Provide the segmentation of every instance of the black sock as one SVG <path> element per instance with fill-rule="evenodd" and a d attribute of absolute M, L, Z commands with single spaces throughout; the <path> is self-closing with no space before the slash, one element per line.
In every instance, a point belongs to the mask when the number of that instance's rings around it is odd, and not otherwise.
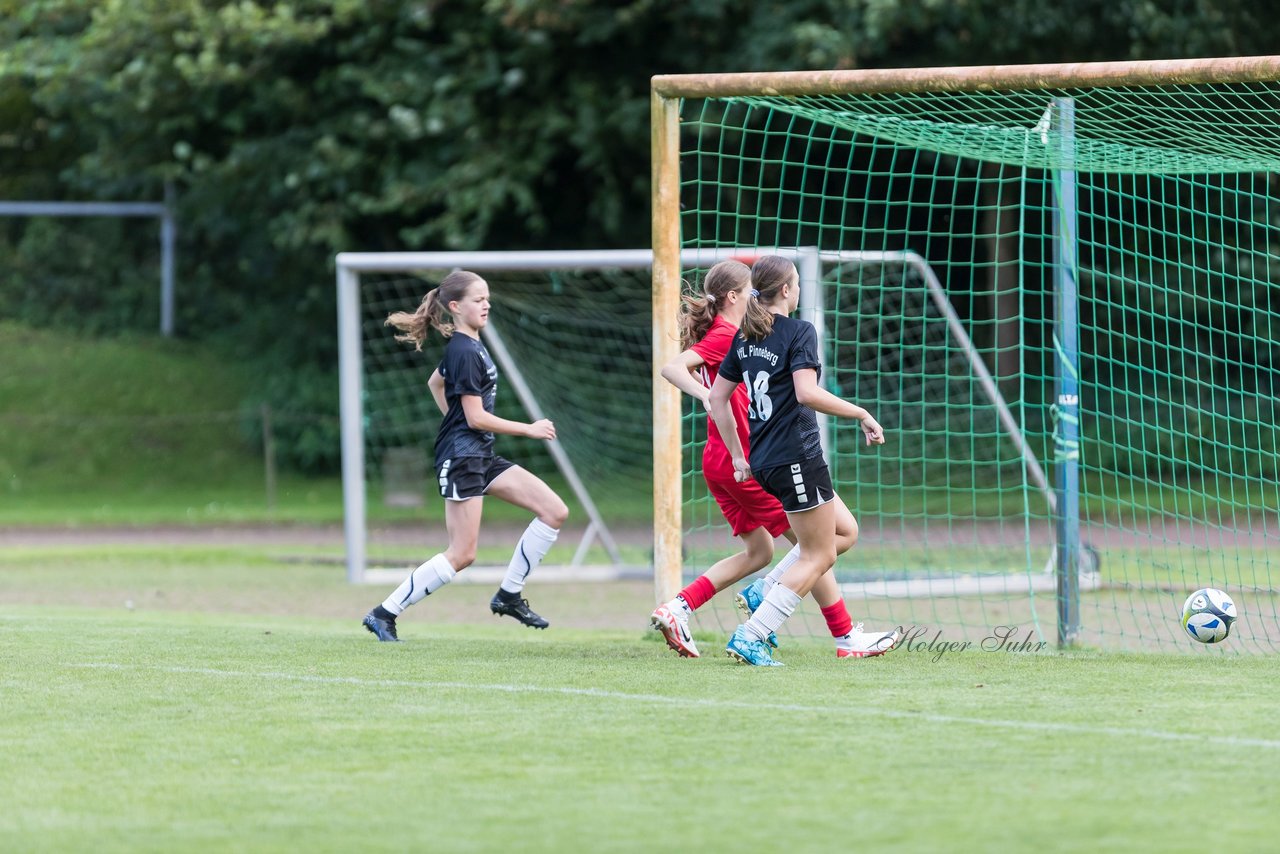
<path fill-rule="evenodd" d="M 497 592 L 496 597 L 507 603 L 512 603 L 517 601 L 521 598 L 521 594 L 518 592 L 510 592 L 500 588 Z"/>
<path fill-rule="evenodd" d="M 380 604 L 373 609 L 372 614 L 379 619 L 390 622 L 395 622 L 396 616 L 387 610 Z"/>

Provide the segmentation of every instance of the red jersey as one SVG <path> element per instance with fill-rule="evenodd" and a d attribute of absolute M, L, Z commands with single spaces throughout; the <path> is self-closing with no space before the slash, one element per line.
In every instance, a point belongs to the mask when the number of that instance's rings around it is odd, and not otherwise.
<path fill-rule="evenodd" d="M 738 328 L 717 315 L 711 327 L 703 338 L 690 348 L 702 358 L 705 364 L 701 370 L 702 381 L 709 389 L 714 382 L 722 362 L 728 352 Z M 731 409 L 744 454 L 749 452 L 749 440 L 750 430 L 747 415 L 749 401 L 745 386 L 740 383 L 731 396 Z M 728 451 L 712 418 L 708 414 L 706 451 L 711 451 L 719 457 L 729 460 Z"/>
<path fill-rule="evenodd" d="M 703 474 L 709 490 L 736 537 L 762 526 L 775 539 L 790 528 L 790 523 L 778 499 L 768 493 L 753 479 L 737 482 L 729 453 L 712 419 L 708 417 L 707 440 L 703 449 Z M 732 324 L 717 316 L 706 335 L 690 348 L 703 359 L 702 380 L 708 388 L 712 385 L 738 331 Z M 739 384 L 732 394 L 730 402 L 738 436 L 744 453 L 749 455 L 749 424 L 747 416 L 749 401 L 745 385 Z"/>

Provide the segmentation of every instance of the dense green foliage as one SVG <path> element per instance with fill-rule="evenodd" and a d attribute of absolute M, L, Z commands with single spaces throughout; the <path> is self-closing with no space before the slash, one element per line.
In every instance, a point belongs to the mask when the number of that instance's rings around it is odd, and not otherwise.
<path fill-rule="evenodd" d="M 1096 60 L 1262 53 L 1271 49 L 1279 24 L 1259 18 L 1244 1 L 1162 3 L 828 0 L 773 4 L 720 0 L 685 4 L 538 0 L 298 0 L 294 2 L 179 0 L 0 0 L 0 198 L 155 200 L 169 181 L 176 190 L 180 222 L 177 316 L 181 336 L 231 336 L 245 359 L 272 364 L 271 381 L 255 392 L 293 413 L 335 410 L 332 255 L 341 250 L 638 246 L 648 241 L 648 79 L 653 73 Z M 154 226 L 145 222 L 12 220 L 0 222 L 0 315 L 90 332 L 155 329 L 158 253 Z M 325 440 L 294 455 L 310 471 L 332 468 L 337 445 Z"/>

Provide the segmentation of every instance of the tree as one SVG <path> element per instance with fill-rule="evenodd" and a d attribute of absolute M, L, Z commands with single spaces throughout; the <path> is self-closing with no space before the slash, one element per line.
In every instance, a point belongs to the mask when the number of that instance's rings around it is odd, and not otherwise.
<path fill-rule="evenodd" d="M 158 198 L 165 180 L 179 188 L 181 227 L 179 329 L 184 335 L 232 334 L 250 353 L 310 374 L 315 396 L 334 401 L 332 255 L 343 250 L 637 246 L 649 243 L 648 83 L 654 73 L 1169 57 L 1267 51 L 1279 25 L 1259 18 L 1242 0 L 1182 3 L 1040 2 L 1036 0 L 798 0 L 784 4 L 723 0 L 678 4 L 647 0 L 0 0 L 0 188 L 11 197 Z M 152 249 L 152 236 L 119 234 L 122 245 L 101 246 L 86 270 L 128 268 Z M 0 253 L 22 254 L 23 223 L 0 233 Z M 0 301 L 25 282 L 0 274 Z M 149 277 L 121 278 L 120 287 L 153 288 Z"/>

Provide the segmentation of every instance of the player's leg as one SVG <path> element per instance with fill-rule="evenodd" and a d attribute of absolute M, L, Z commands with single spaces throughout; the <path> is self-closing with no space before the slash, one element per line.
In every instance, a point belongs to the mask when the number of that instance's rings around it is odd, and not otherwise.
<path fill-rule="evenodd" d="M 782 535 L 792 543 L 792 547 L 777 561 L 767 574 L 752 581 L 735 595 L 735 604 L 744 621 L 757 609 L 771 588 L 776 584 L 799 557 L 799 547 L 795 536 L 789 527 Z M 771 646 L 777 647 L 776 640 L 771 640 Z"/>
<path fill-rule="evenodd" d="M 799 557 L 799 549 L 795 535 L 789 529 L 780 534 L 792 542 L 793 548 L 786 553 L 766 576 L 753 582 L 738 595 L 737 604 L 745 619 L 749 618 L 774 584 L 776 584 Z M 857 541 L 859 530 L 856 520 L 841 500 L 836 516 L 836 551 L 838 555 L 846 553 Z M 763 494 L 775 505 L 777 514 L 786 519 L 779 502 L 762 490 Z M 834 499 L 839 501 L 838 494 Z"/>
<path fill-rule="evenodd" d="M 449 540 L 448 548 L 414 569 L 394 591 L 364 618 L 364 626 L 382 641 L 397 640 L 396 619 L 408 608 L 452 581 L 458 572 L 471 564 L 475 557 L 483 506 L 483 497 L 475 497 L 467 499 L 446 501 L 445 517 Z"/>
<path fill-rule="evenodd" d="M 780 520 L 760 518 L 759 509 L 762 498 L 777 503 L 753 481 L 738 483 L 727 456 L 715 453 L 708 447 L 703 456 L 704 477 L 709 491 L 735 536 L 742 540 L 744 547 L 742 551 L 718 561 L 671 599 L 662 603 L 650 614 L 650 626 L 662 633 L 669 647 L 684 657 L 700 657 L 688 626 L 692 614 L 721 590 L 766 566 L 773 556 L 775 534 L 789 526 L 783 513 Z"/>
<path fill-rule="evenodd" d="M 446 501 L 445 519 L 449 540 L 449 547 L 414 570 L 383 604 L 383 608 L 398 616 L 407 608 L 433 593 L 453 580 L 457 573 L 473 563 L 476 555 L 484 501 L 482 497 Z"/>
<path fill-rule="evenodd" d="M 723 578 L 727 584 L 765 567 L 773 557 L 772 546 L 774 540 L 780 536 L 788 539 L 793 546 L 764 578 L 755 580 L 735 597 L 735 603 L 746 619 L 763 598 L 764 593 L 794 561 L 799 552 L 794 546 L 796 540 L 785 512 L 777 498 L 765 490 L 753 479 L 738 483 L 730 469 L 726 476 L 728 480 L 724 488 L 733 498 L 737 519 L 735 523 L 721 502 L 722 511 L 735 527 L 735 534 L 758 527 L 768 531 L 770 549 L 767 555 L 761 550 L 759 561 L 751 561 L 742 568 L 751 570 L 733 579 Z"/>
<path fill-rule="evenodd" d="M 754 581 L 740 592 L 736 598 L 736 603 L 744 619 L 748 619 L 762 601 L 774 584 L 776 584 L 799 557 L 799 549 L 795 535 L 789 529 L 781 534 L 789 539 L 793 544 L 793 548 L 784 555 L 767 575 Z M 838 502 L 836 514 L 836 555 L 844 554 L 856 543 L 859 531 L 856 520 L 837 495 L 834 500 Z M 780 504 L 771 496 L 767 496 L 777 505 L 778 512 L 782 513 Z M 815 598 L 822 594 L 815 592 Z"/>
<path fill-rule="evenodd" d="M 789 512 L 788 517 L 798 540 L 800 551 L 799 558 L 770 591 L 749 619 L 736 629 L 726 648 L 728 655 L 742 662 L 755 665 L 777 665 L 768 652 L 767 638 L 778 630 L 790 616 L 821 575 L 830 569 L 835 559 L 833 506 L 828 502 L 801 512 Z"/>
<path fill-rule="evenodd" d="M 836 506 L 835 510 L 836 520 L 835 542 L 837 555 L 842 555 L 849 551 L 856 543 L 860 534 L 860 530 L 857 520 L 837 493 L 832 500 Z"/>
<path fill-rule="evenodd" d="M 726 649 L 730 656 L 749 664 L 766 665 L 776 664 L 768 653 L 766 638 L 784 623 L 822 575 L 830 570 L 836 559 L 837 506 L 828 468 L 820 456 L 755 472 L 754 476 L 764 490 L 778 499 L 798 540 L 799 556 L 768 593 L 750 618 L 737 628 Z"/>
<path fill-rule="evenodd" d="M 694 612 L 712 598 L 714 594 L 768 564 L 773 552 L 773 538 L 765 528 L 757 527 L 739 534 L 745 549 L 717 562 L 670 600 L 661 604 L 650 614 L 650 626 L 662 633 L 669 647 L 682 656 L 694 658 L 701 656 L 689 630 L 689 620 Z"/>
<path fill-rule="evenodd" d="M 836 640 L 838 656 L 841 642 L 849 643 L 853 625 L 839 587 L 833 568 L 819 578 L 810 592 L 817 603 L 832 636 Z M 837 494 L 832 499 L 835 518 L 835 541 L 837 556 L 851 549 L 857 538 L 858 530 L 857 521 Z"/>
<path fill-rule="evenodd" d="M 769 591 L 795 562 L 799 556 L 798 542 L 780 502 L 753 480 L 749 482 L 754 490 L 756 513 L 760 523 L 766 526 L 775 537 L 783 536 L 793 545 L 765 576 L 752 581 L 735 596 L 735 603 L 744 620 L 749 619 Z M 771 636 L 770 645 L 777 649 L 776 638 Z"/>
<path fill-rule="evenodd" d="M 474 562 L 483 508 L 483 477 L 480 465 L 470 460 L 445 461 L 438 473 L 441 493 L 445 498 L 445 519 L 449 542 L 448 548 L 414 569 L 387 599 L 368 613 L 362 621 L 366 628 L 384 642 L 398 640 L 396 620 L 404 610 L 452 581 L 456 573 Z"/>
<path fill-rule="evenodd" d="M 841 658 L 856 658 L 876 656 L 886 652 L 898 643 L 899 635 L 897 631 L 866 631 L 862 623 L 853 624 L 840 590 L 833 568 L 818 580 L 811 592 L 820 608 L 836 646 L 837 656 Z M 836 519 L 836 554 L 842 554 L 849 550 L 857 541 L 859 529 L 856 519 L 840 497 L 835 495 L 832 502 Z"/>
<path fill-rule="evenodd" d="M 833 570 L 823 574 L 811 589 L 811 593 L 818 605 L 834 640 L 837 658 L 859 658 L 880 655 L 892 649 L 899 639 L 897 630 L 881 631 L 866 631 L 861 623 L 854 625 L 848 611 Z"/>
<path fill-rule="evenodd" d="M 535 516 L 516 545 L 505 576 L 490 605 L 494 614 L 511 616 L 529 627 L 545 628 L 550 624 L 530 609 L 527 600 L 520 595 L 530 573 L 539 565 L 555 542 L 568 514 L 568 508 L 560 497 L 542 480 L 522 467 L 500 461 L 487 489 L 487 494 L 532 512 Z"/>

